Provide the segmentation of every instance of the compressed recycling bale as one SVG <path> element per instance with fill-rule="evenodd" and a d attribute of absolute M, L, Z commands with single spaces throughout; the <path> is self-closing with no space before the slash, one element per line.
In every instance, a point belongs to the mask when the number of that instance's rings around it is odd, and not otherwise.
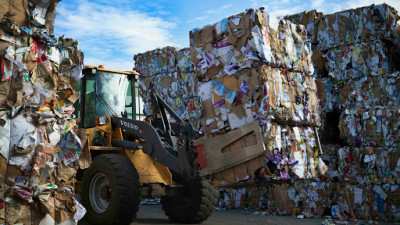
<path fill-rule="evenodd" d="M 169 47 L 158 49 L 140 54 L 134 56 L 135 63 L 135 67 L 138 72 L 144 76 L 151 76 L 159 74 L 166 73 L 176 72 L 177 68 L 175 56 L 176 48 L 167 46 Z"/>
<path fill-rule="evenodd" d="M 328 168 L 318 153 L 315 133 L 313 127 L 299 126 L 294 126 L 282 125 L 272 122 L 268 122 L 265 126 L 265 132 L 263 138 L 266 148 L 265 154 L 232 167 L 217 173 L 213 174 L 213 181 L 219 185 L 232 185 L 238 182 L 243 182 L 254 179 L 257 181 L 276 179 L 283 180 L 292 180 L 316 178 L 321 175 L 325 175 Z M 224 152 L 240 151 L 244 148 L 252 145 L 252 135 L 239 139 L 222 150 Z"/>
<path fill-rule="evenodd" d="M 314 53 L 319 53 L 313 58 L 313 62 L 316 66 L 316 77 L 323 77 L 319 86 L 322 99 L 321 104 L 322 111 L 326 116 L 330 112 L 337 112 L 342 114 L 338 124 L 341 138 L 350 146 L 397 146 L 399 142 L 397 137 L 399 123 L 396 116 L 400 107 L 399 94 L 400 86 L 398 85 L 399 69 L 396 64 L 399 52 L 398 43 L 398 27 L 397 22 L 399 18 L 396 10 L 386 4 L 368 6 L 327 15 L 314 11 L 306 12 L 292 16 L 285 17 L 296 23 L 302 24 L 307 27 L 309 37 L 312 41 Z M 323 118 L 323 120 L 332 120 L 332 118 Z M 325 130 L 330 129 L 326 126 Z"/>
<path fill-rule="evenodd" d="M 302 13 L 284 17 L 296 23 L 304 25 L 307 29 L 309 37 L 314 45 L 314 48 L 320 50 L 324 50 L 335 47 L 359 42 L 384 39 L 391 39 L 395 35 L 396 23 L 398 19 L 397 12 L 394 8 L 386 4 L 372 5 L 343 11 L 332 14 L 326 15 L 323 14 L 314 10 L 310 11 L 306 11 Z"/>
<path fill-rule="evenodd" d="M 280 125 L 306 126 L 313 132 L 311 126 L 319 126 L 320 114 L 315 79 L 309 75 L 313 72 L 310 46 L 307 42 L 305 28 L 275 17 L 261 10 L 249 10 L 243 13 L 224 19 L 217 23 L 191 32 L 190 54 L 188 54 L 189 49 L 178 50 L 168 47 L 146 52 L 135 56 L 136 68 L 141 74 L 140 83 L 141 95 L 145 103 L 145 114 L 152 115 L 151 105 L 149 95 L 153 89 L 162 97 L 181 118 L 188 118 L 185 109 L 194 107 L 193 116 L 188 116 L 192 124 L 201 124 L 201 130 L 206 136 L 211 135 L 225 134 L 257 121 L 263 134 L 267 135 L 271 123 Z M 234 175 L 240 176 L 239 180 L 248 176 L 252 177 L 257 169 L 264 166 L 261 157 L 249 161 L 253 161 L 248 166 L 250 170 L 242 170 L 244 165 L 237 165 Z M 314 155 L 315 142 L 310 147 L 302 149 L 305 153 L 302 157 Z M 271 144 L 267 155 L 275 155 L 281 153 L 283 147 L 277 147 L 278 151 L 274 153 Z M 237 142 L 237 146 L 248 147 L 247 143 L 244 139 Z M 304 129 L 296 130 L 299 136 L 309 133 Z M 300 178 L 305 178 L 309 171 L 298 172 Z M 190 95 L 197 97 L 193 105 L 188 100 Z M 234 143 L 228 149 L 235 149 Z M 172 59 L 177 60 L 173 67 Z"/>
<path fill-rule="evenodd" d="M 286 198 L 285 193 L 294 203 L 293 214 L 311 217 L 324 214 L 341 219 L 351 218 L 381 220 L 381 219 L 400 220 L 400 207 L 394 199 L 398 198 L 399 173 L 400 169 L 399 118 L 398 70 L 394 64 L 397 50 L 388 42 L 397 42 L 393 37 L 394 25 L 397 20 L 397 11 L 386 4 L 349 10 L 331 15 L 326 15 L 313 11 L 291 17 L 292 21 L 303 24 L 307 27 L 309 37 L 320 54 L 312 60 L 318 69 L 327 70 L 326 77 L 317 83 L 317 92 L 324 113 L 335 110 L 338 117 L 340 134 L 344 140 L 343 146 L 337 145 L 323 146 L 322 155 L 311 149 L 315 146 L 304 143 L 306 156 L 313 163 L 304 164 L 308 168 L 302 173 L 308 180 L 297 180 L 289 185 L 287 192 L 271 197 L 271 187 L 278 184 L 284 177 L 282 173 L 286 156 L 271 153 L 265 159 L 267 163 L 260 174 L 265 178 L 254 177 L 255 182 L 263 181 L 267 182 L 248 187 L 246 191 L 253 194 L 259 204 L 250 204 L 253 209 L 262 208 L 265 215 L 288 214 L 279 201 Z M 296 132 L 309 138 L 307 132 L 294 131 L 295 126 L 288 126 L 281 120 L 269 122 L 262 129 L 267 135 L 263 138 L 268 151 L 275 150 L 278 144 L 294 146 L 294 150 L 302 148 L 297 145 Z M 221 185 L 231 185 L 245 176 L 235 170 L 246 170 L 245 166 L 239 165 L 231 170 L 214 175 L 215 183 Z M 278 108 L 285 104 L 281 101 L 276 101 L 276 96 L 267 96 L 268 101 L 276 103 L 272 107 Z M 323 164 L 325 173 L 313 173 L 310 169 Z M 263 195 L 254 195 L 254 186 L 266 190 Z M 235 190 L 227 188 L 228 196 L 234 196 Z M 213 36 L 206 35 L 204 40 L 211 41 Z M 281 82 L 281 88 L 276 90 L 285 90 L 285 82 Z M 302 165 L 299 159 L 292 169 Z M 276 79 L 267 78 L 267 83 Z M 316 152 L 318 155 L 317 160 L 313 159 Z M 262 107 L 258 105 L 256 112 Z M 256 71 L 263 79 L 263 75 Z M 244 73 L 242 69 L 238 74 Z"/>
<path fill-rule="evenodd" d="M 200 29 L 195 29 L 190 32 L 192 61 L 197 75 L 200 79 L 210 80 L 217 76 L 228 75 L 232 75 L 237 73 L 244 69 L 252 67 L 252 64 L 265 63 L 271 66 L 276 67 L 287 68 L 296 71 L 307 73 L 313 73 L 313 67 L 311 63 L 311 47 L 306 41 L 306 35 L 305 28 L 300 25 L 296 25 L 288 21 L 281 20 L 261 10 L 251 10 L 226 18 L 212 25 L 208 25 Z"/>
<path fill-rule="evenodd" d="M 399 120 L 400 112 L 398 108 L 391 109 L 389 108 L 384 108 L 368 110 L 360 108 L 362 109 L 349 109 L 342 113 L 341 120 L 339 124 L 342 139 L 346 139 L 346 142 L 352 146 L 398 146 L 400 143 L 399 126 L 400 122 Z"/>
<path fill-rule="evenodd" d="M 323 57 L 325 59 L 326 67 L 329 76 L 336 80 L 340 80 L 360 78 L 369 75 L 376 76 L 390 74 L 396 71 L 394 60 L 397 56 L 393 48 L 381 41 L 371 41 L 367 42 L 364 42 L 341 46 L 337 48 L 327 50 Z"/>
<path fill-rule="evenodd" d="M 364 76 L 353 79 L 349 78 L 337 84 L 332 80 L 328 78 L 324 78 L 320 80 L 324 85 L 321 90 L 324 94 L 323 98 L 320 103 L 322 112 L 329 112 L 335 110 L 355 109 L 362 108 L 368 109 L 381 108 L 400 108 L 400 86 L 398 82 L 400 75 L 399 71 L 395 71 L 394 73 L 374 76 Z"/>
<path fill-rule="evenodd" d="M 189 120 L 196 129 L 198 129 L 200 122 L 198 119 L 201 114 L 201 105 L 197 94 L 198 80 L 192 70 L 191 58 L 189 53 L 189 49 L 178 49 L 171 47 L 164 47 L 166 48 L 157 49 L 136 55 L 134 56 L 136 68 L 140 74 L 139 87 L 140 91 L 139 93 L 144 103 L 144 111 L 146 115 L 152 115 L 152 113 L 150 98 L 151 91 L 156 91 L 178 115 L 182 120 Z"/>
<path fill-rule="evenodd" d="M 54 21 L 54 9 L 58 1 L 40 1 L 30 2 L 28 9 L 25 5 L 21 10 L 18 0 L 17 3 L 1 9 L 2 25 L 0 32 L 0 62 L 2 74 L 0 81 L 1 92 L 0 97 L 2 104 L 0 111 L 0 158 L 1 162 L 0 173 L 1 180 L 0 195 L 0 221 L 12 224 L 17 223 L 31 223 L 38 224 L 43 216 L 34 205 L 43 202 L 48 203 L 48 210 L 53 218 L 59 223 L 65 220 L 72 220 L 76 211 L 75 206 L 76 201 L 74 192 L 77 162 L 80 148 L 68 149 L 73 157 L 69 159 L 71 163 L 65 165 L 65 155 L 61 154 L 59 150 L 66 151 L 66 145 L 59 146 L 69 138 L 70 143 L 79 142 L 82 138 L 76 135 L 71 139 L 71 132 L 78 133 L 73 113 L 74 109 L 73 104 L 78 100 L 79 95 L 76 91 L 77 83 L 82 74 L 83 62 L 83 55 L 78 48 L 78 42 L 69 38 L 60 38 L 52 33 Z M 17 10 L 11 17 L 4 16 L 3 10 L 9 12 Z M 21 21 L 21 15 L 28 11 L 30 16 Z M 54 198 L 59 200 L 56 205 L 50 199 Z M 17 26 L 29 21 L 24 28 Z M 88 154 L 83 154 L 87 161 Z"/>
<path fill-rule="evenodd" d="M 242 71 L 240 76 L 226 76 L 219 77 L 207 82 L 200 83 L 199 88 L 199 93 L 203 106 L 203 114 L 205 133 L 208 134 L 237 128 L 257 120 L 262 124 L 272 119 L 282 124 L 307 125 L 319 125 L 319 107 L 316 87 L 314 78 L 298 72 L 291 72 L 284 69 L 277 68 L 273 68 L 263 65 L 256 68 L 248 69 Z"/>

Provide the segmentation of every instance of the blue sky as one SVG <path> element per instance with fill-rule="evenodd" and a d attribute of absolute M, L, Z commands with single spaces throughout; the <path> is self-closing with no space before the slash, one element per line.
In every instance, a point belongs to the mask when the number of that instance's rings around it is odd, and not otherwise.
<path fill-rule="evenodd" d="M 79 41 L 80 49 L 85 53 L 85 65 L 103 65 L 107 68 L 117 70 L 131 70 L 134 66 L 133 55 L 142 52 L 165 46 L 189 47 L 189 33 L 191 29 L 214 23 L 221 19 L 241 12 L 249 8 L 256 8 L 265 7 L 266 11 L 277 16 L 289 15 L 308 10 L 316 9 L 325 13 L 331 13 L 346 9 L 386 2 L 400 11 L 400 0 L 342 0 L 338 1 L 328 0 L 232 0 L 228 1 L 206 0 L 154 0 L 150 1 L 136 0 L 61 0 L 56 9 L 57 15 L 55 25 L 55 34 L 64 35 Z"/>

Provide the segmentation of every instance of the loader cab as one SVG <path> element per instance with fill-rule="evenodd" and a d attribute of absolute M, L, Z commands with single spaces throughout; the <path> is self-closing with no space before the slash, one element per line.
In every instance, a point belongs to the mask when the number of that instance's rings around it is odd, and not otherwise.
<path fill-rule="evenodd" d="M 138 79 L 139 73 L 132 71 L 118 71 L 105 69 L 101 66 L 97 67 L 93 66 L 87 66 L 82 70 L 83 77 L 78 86 L 78 91 L 81 97 L 77 103 L 75 115 L 80 118 L 80 127 L 85 128 L 95 127 L 95 117 L 100 117 L 105 115 L 109 115 L 123 117 L 130 119 L 142 120 L 144 117 L 143 112 L 143 103 L 138 94 Z"/>

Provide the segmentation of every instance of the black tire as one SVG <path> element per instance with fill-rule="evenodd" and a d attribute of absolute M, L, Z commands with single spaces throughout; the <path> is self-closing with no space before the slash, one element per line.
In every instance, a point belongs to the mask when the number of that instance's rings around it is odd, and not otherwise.
<path fill-rule="evenodd" d="M 178 194 L 174 196 L 166 196 L 161 199 L 162 207 L 169 219 L 174 222 L 181 223 L 187 223 L 191 224 L 196 223 L 200 223 L 208 219 L 211 215 L 214 210 L 217 203 L 217 193 L 216 191 L 209 182 L 203 179 L 201 180 L 195 181 L 188 183 L 186 187 L 178 190 Z"/>
<path fill-rule="evenodd" d="M 134 166 L 130 160 L 120 155 L 112 154 L 107 154 L 96 157 L 90 167 L 84 173 L 82 184 L 82 202 L 87 211 L 84 220 L 93 225 L 102 224 L 130 224 L 136 216 L 140 199 L 140 187 L 138 174 Z M 104 174 L 108 179 L 108 184 L 99 191 L 99 196 L 107 196 L 105 197 L 93 197 L 95 192 L 92 191 L 100 179 L 104 179 Z M 92 205 L 90 196 L 92 192 L 92 200 L 101 198 L 103 202 L 108 202 L 108 207 L 99 207 L 98 204 Z M 92 187 L 91 189 L 91 184 L 93 181 Z M 108 201 L 103 199 L 110 199 Z"/>

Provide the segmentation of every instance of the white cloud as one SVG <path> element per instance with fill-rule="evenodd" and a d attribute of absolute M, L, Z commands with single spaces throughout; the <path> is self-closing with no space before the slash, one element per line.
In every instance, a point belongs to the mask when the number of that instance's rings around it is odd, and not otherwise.
<path fill-rule="evenodd" d="M 291 2 L 296 0 L 293 0 L 261 0 L 250 0 L 252 7 L 257 8 L 263 5 L 267 4 L 269 6 L 278 6 L 284 4 L 288 4 L 293 3 Z"/>
<path fill-rule="evenodd" d="M 106 62 L 98 57 L 87 57 L 86 56 L 85 61 L 91 62 L 86 64 L 88 65 L 92 65 L 96 66 L 103 65 L 108 69 L 112 69 L 122 71 L 132 71 L 132 70 L 134 67 L 134 63 L 132 60 L 132 56 L 131 58 L 129 62 L 128 63 L 125 59 L 119 58 L 121 59 L 114 59 Z"/>
<path fill-rule="evenodd" d="M 255 7 L 259 5 L 259 4 L 258 0 L 250 0 L 252 8 L 253 7 Z"/>
<path fill-rule="evenodd" d="M 251 3 L 253 8 L 257 8 L 264 7 L 265 11 L 278 17 L 283 16 L 294 14 L 305 10 L 307 5 L 304 1 L 299 2 L 296 0 L 250 0 Z M 318 0 L 316 1 L 320 1 L 322 0 Z"/>
<path fill-rule="evenodd" d="M 311 4 L 312 9 L 313 8 L 317 8 L 323 5 L 325 1 L 323 0 L 313 0 Z"/>
<path fill-rule="evenodd" d="M 195 17 L 195 18 L 189 21 L 190 22 L 198 21 L 203 20 L 209 17 L 205 15 L 203 15 L 201 16 Z"/>
<path fill-rule="evenodd" d="M 302 11 L 303 10 L 301 6 L 295 6 L 297 7 L 287 8 L 280 8 L 270 11 L 266 11 L 273 15 L 277 16 L 278 17 L 282 16 L 291 15 Z"/>
<path fill-rule="evenodd" d="M 173 36 L 168 29 L 173 29 L 176 25 L 161 18 L 149 15 L 139 11 L 108 6 L 83 1 L 78 4 L 76 8 L 69 8 L 63 7 L 62 1 L 57 8 L 56 32 L 68 35 L 79 41 L 80 47 L 86 55 L 85 64 L 95 65 L 102 64 L 107 68 L 118 70 L 130 70 L 134 67 L 133 56 L 134 54 L 169 45 L 176 45 L 171 40 Z"/>
<path fill-rule="evenodd" d="M 226 14 L 227 9 L 228 9 L 232 7 L 232 4 L 228 4 L 224 5 L 219 8 L 205 11 L 202 15 L 197 17 L 187 22 L 192 22 L 205 20 L 205 19 L 209 18 L 210 15 L 222 15 Z"/>
<path fill-rule="evenodd" d="M 204 13 L 211 15 L 209 14 L 218 14 L 223 12 L 227 9 L 231 8 L 232 6 L 232 4 L 226 4 L 228 5 L 223 5 L 223 6 L 217 9 L 213 10 L 208 10 Z"/>

